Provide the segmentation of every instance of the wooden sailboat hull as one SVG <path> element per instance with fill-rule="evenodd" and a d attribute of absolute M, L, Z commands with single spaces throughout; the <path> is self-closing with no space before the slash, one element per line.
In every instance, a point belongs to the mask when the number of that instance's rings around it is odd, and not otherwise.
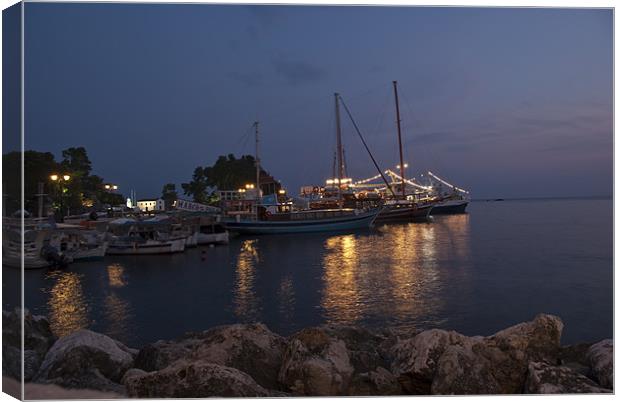
<path fill-rule="evenodd" d="M 302 221 L 242 221 L 233 221 L 225 222 L 226 228 L 231 231 L 242 234 L 282 234 L 343 231 L 368 228 L 371 227 L 379 212 L 379 209 L 363 213 L 331 219 L 322 219 Z"/>
<path fill-rule="evenodd" d="M 387 206 L 379 215 L 376 220 L 376 223 L 394 223 L 401 222 L 422 221 L 428 219 L 429 216 L 433 207 L 432 205 L 418 206 L 404 206 Z"/>
<path fill-rule="evenodd" d="M 468 205 L 468 201 L 464 200 L 460 200 L 458 201 L 450 201 L 443 203 L 436 204 L 431 211 L 431 215 L 454 214 L 460 214 L 465 213 L 466 208 Z"/>

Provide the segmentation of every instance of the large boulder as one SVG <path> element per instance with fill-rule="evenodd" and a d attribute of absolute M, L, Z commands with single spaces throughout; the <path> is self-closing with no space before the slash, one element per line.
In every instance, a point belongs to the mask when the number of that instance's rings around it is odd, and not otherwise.
<path fill-rule="evenodd" d="M 135 359 L 135 367 L 148 372 L 164 369 L 176 361 L 187 358 L 200 344 L 201 340 L 192 336 L 188 336 L 177 340 L 166 341 L 162 340 L 152 343 L 146 345 L 140 349 L 138 354 Z"/>
<path fill-rule="evenodd" d="M 524 358 L 533 361 L 544 361 L 552 363 L 556 363 L 560 349 L 560 340 L 563 328 L 563 322 L 559 317 L 546 314 L 538 314 L 533 321 L 518 324 L 503 330 L 489 337 L 488 340 L 502 350 L 517 355 L 514 357 L 521 357 L 520 353 L 525 354 Z"/>
<path fill-rule="evenodd" d="M 592 376 L 591 375 L 590 363 L 588 360 L 587 353 L 592 344 L 593 343 L 580 343 L 578 344 L 562 346 L 559 351 L 557 364 L 563 366 L 567 367 L 578 373 L 588 377 Z"/>
<path fill-rule="evenodd" d="M 412 394 L 430 394 L 432 382 L 436 372 L 438 361 L 448 347 L 452 345 L 460 345 L 467 341 L 467 337 L 456 332 L 436 329 L 421 332 L 412 338 L 399 340 L 393 347 L 391 351 L 393 358 L 391 369 L 393 373 L 397 376 L 405 391 Z"/>
<path fill-rule="evenodd" d="M 280 382 L 291 392 L 295 395 L 324 396 L 346 395 L 354 370 L 345 342 L 341 339 L 331 336 L 326 328 L 306 328 L 291 337 L 284 354 L 278 378 Z"/>
<path fill-rule="evenodd" d="M 396 376 L 386 369 L 382 367 L 378 367 L 376 370 L 355 374 L 350 383 L 349 388 L 348 395 L 355 396 L 371 396 L 394 395 L 403 395 L 403 390 Z"/>
<path fill-rule="evenodd" d="M 432 382 L 431 393 L 441 395 L 494 394 L 516 393 L 520 392 L 524 379 L 523 367 L 528 363 L 515 358 L 482 338 L 468 338 L 462 344 L 449 346 L 437 362 L 437 369 Z"/>
<path fill-rule="evenodd" d="M 613 389 L 613 339 L 606 339 L 591 346 L 588 350 L 586 355 L 592 370 L 592 374 L 597 380 L 600 385 L 606 388 Z"/>
<path fill-rule="evenodd" d="M 524 392 L 534 394 L 553 394 L 576 393 L 608 393 L 613 391 L 603 388 L 585 376 L 578 373 L 565 366 L 553 366 L 543 362 L 531 362 L 528 367 L 528 372 Z"/>
<path fill-rule="evenodd" d="M 47 353 L 34 381 L 45 383 L 52 383 L 70 388 L 83 388 L 123 393 L 123 387 L 119 384 L 123 375 L 133 364 L 131 350 L 118 342 L 104 335 L 88 330 L 83 329 L 59 339 Z"/>
<path fill-rule="evenodd" d="M 126 391 L 129 397 L 150 398 L 193 398 L 216 397 L 263 397 L 270 396 L 269 392 L 259 385 L 248 375 L 236 369 L 206 362 L 179 360 L 172 365 L 162 370 L 142 375 L 131 376 L 125 379 Z"/>
<path fill-rule="evenodd" d="M 263 324 L 235 324 L 237 325 L 220 326 L 204 332 L 200 336 L 201 342 L 190 355 L 190 359 L 212 363 L 235 368 L 249 374 L 257 383 L 266 388 L 278 389 L 278 375 L 286 343 L 285 338 L 273 333 Z"/>
<path fill-rule="evenodd" d="M 284 338 L 272 332 L 263 324 L 235 324 L 233 325 L 220 326 L 201 332 L 189 333 L 179 339 L 171 341 L 158 341 L 145 346 L 139 352 L 135 362 L 135 367 L 149 372 L 161 370 L 180 360 L 208 362 L 235 368 L 245 372 L 250 375 L 261 385 L 267 388 L 276 389 L 278 385 L 277 378 L 286 342 Z"/>
<path fill-rule="evenodd" d="M 41 316 L 33 315 L 26 309 L 24 311 L 24 380 L 28 381 L 32 379 L 38 370 L 48 350 L 52 346 L 56 339 L 51 330 L 49 322 L 45 317 Z M 21 340 L 21 318 L 22 314 L 21 309 L 17 308 L 12 312 L 2 311 L 2 318 L 3 350 L 3 374 L 18 379 L 21 377 L 21 351 L 22 347 Z"/>
<path fill-rule="evenodd" d="M 518 393 L 522 390 L 526 375 L 528 362 L 532 360 L 555 362 L 557 359 L 563 325 L 558 317 L 541 314 L 532 321 L 516 325 L 488 337 L 468 337 L 455 332 L 436 329 L 421 332 L 412 338 L 399 340 L 392 349 L 393 361 L 391 367 L 392 371 L 398 378 L 405 391 L 412 394 L 487 394 Z"/>
<path fill-rule="evenodd" d="M 516 325 L 485 338 L 480 337 L 468 338 L 465 342 L 447 347 L 438 362 L 436 373 L 432 383 L 431 392 L 435 394 L 516 394 L 522 392 L 526 378 L 529 361 L 536 361 L 552 363 L 557 362 L 563 323 L 558 317 L 541 314 L 532 321 Z"/>

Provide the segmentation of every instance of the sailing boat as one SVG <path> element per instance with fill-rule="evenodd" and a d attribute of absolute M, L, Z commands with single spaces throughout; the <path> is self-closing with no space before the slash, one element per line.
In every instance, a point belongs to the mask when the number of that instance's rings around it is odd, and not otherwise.
<path fill-rule="evenodd" d="M 433 193 L 437 201 L 434 206 L 431 213 L 432 215 L 453 214 L 460 214 L 465 213 L 465 210 L 470 200 L 469 192 L 451 184 L 442 179 L 433 173 L 429 171 L 428 176 L 432 185 Z"/>
<path fill-rule="evenodd" d="M 399 166 L 401 183 L 400 184 L 400 195 L 394 194 L 394 197 L 385 201 L 385 207 L 381 213 L 377 218 L 376 222 L 380 223 L 397 222 L 419 220 L 427 220 L 433 207 L 431 204 L 421 204 L 407 198 L 406 191 L 405 164 L 403 158 L 403 153 L 401 133 L 401 124 L 399 102 L 398 98 L 397 81 L 393 81 L 396 110 L 396 118 L 399 150 L 400 162 Z"/>
<path fill-rule="evenodd" d="M 343 208 L 342 203 L 339 203 L 339 208 L 328 209 L 294 210 L 292 203 L 280 203 L 276 200 L 272 205 L 264 204 L 261 199 L 260 178 L 260 160 L 258 154 L 259 133 L 258 128 L 259 122 L 254 122 L 255 131 L 256 153 L 255 158 L 256 168 L 255 201 L 253 207 L 253 214 L 248 218 L 242 218 L 240 214 L 223 222 L 229 231 L 244 234 L 283 234 L 334 231 L 346 231 L 371 227 L 382 208 L 365 209 Z M 338 139 L 340 139 L 340 130 L 338 104 L 338 93 L 336 96 L 337 130 Z M 339 169 L 338 182 L 342 183 L 342 170 Z M 339 165 L 342 169 L 342 160 L 339 156 Z"/>

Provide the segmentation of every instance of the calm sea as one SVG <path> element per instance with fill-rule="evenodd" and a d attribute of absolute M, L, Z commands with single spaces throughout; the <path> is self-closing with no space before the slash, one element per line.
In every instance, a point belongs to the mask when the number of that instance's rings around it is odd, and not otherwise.
<path fill-rule="evenodd" d="M 242 322 L 263 322 L 274 331 L 286 335 L 305 327 L 327 323 L 359 324 L 375 328 L 390 325 L 453 329 L 468 335 L 488 335 L 513 324 L 532 319 L 539 311 L 561 316 L 565 325 L 563 343 L 593 341 L 613 336 L 613 202 L 609 199 L 582 200 L 528 200 L 470 203 L 468 215 L 436 216 L 433 222 L 392 225 L 354 233 L 250 237 L 233 238 L 228 246 L 191 249 L 182 254 L 157 256 L 110 256 L 99 262 L 77 263 L 62 271 L 31 270 L 25 272 L 25 304 L 32 312 L 49 316 L 54 331 L 60 336 L 84 327 L 107 334 L 131 346 L 139 346 L 147 342 L 177 337 L 188 331 L 203 330 L 215 325 Z M 3 267 L 4 308 L 9 308 L 19 300 L 19 290 L 7 285 L 19 278 L 19 270 Z"/>

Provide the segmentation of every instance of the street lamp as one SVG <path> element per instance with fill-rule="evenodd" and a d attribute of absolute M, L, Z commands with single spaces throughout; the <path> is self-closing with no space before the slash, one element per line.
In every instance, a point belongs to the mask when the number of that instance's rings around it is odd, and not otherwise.
<path fill-rule="evenodd" d="M 68 182 L 72 177 L 68 174 L 64 174 L 61 176 L 57 174 L 53 174 L 49 176 L 53 182 L 57 183 L 58 188 L 60 192 L 60 221 L 63 222 L 64 220 L 64 194 L 66 190 L 63 184 L 64 182 Z"/>

